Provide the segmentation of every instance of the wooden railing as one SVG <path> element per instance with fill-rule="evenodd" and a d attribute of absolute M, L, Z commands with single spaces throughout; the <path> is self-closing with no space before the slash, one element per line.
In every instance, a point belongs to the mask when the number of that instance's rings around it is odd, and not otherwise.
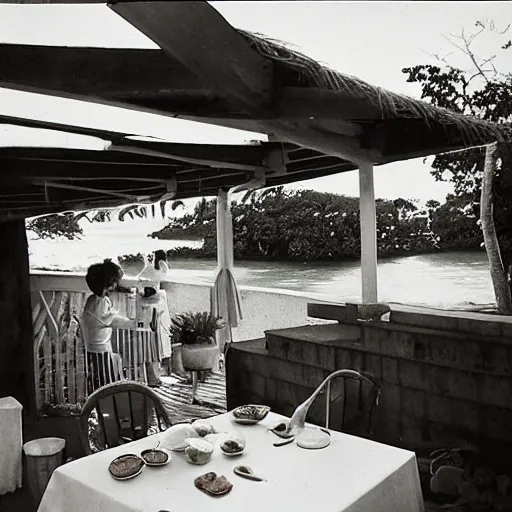
<path fill-rule="evenodd" d="M 85 362 L 84 346 L 79 323 L 86 297 L 90 294 L 83 273 L 71 273 L 42 271 L 31 273 L 31 282 L 34 335 L 34 355 L 37 405 L 39 412 L 47 409 L 80 410 L 87 397 L 87 370 Z M 265 330 L 304 325 L 310 322 L 306 314 L 307 302 L 322 300 L 314 294 L 304 294 L 282 290 L 270 290 L 242 286 L 241 291 L 244 311 L 248 312 L 238 327 L 233 330 L 234 341 L 261 338 Z M 172 316 L 188 311 L 204 311 L 210 308 L 210 285 L 169 281 L 163 284 Z M 118 344 L 128 356 L 128 362 L 124 361 L 125 377 L 138 380 L 144 369 L 140 367 L 125 337 L 120 336 Z M 115 305 L 123 312 L 122 297 Z M 127 286 L 134 286 L 136 282 L 134 278 Z"/>
<path fill-rule="evenodd" d="M 87 396 L 87 366 L 85 360 L 85 349 L 80 329 L 80 318 L 87 293 L 78 291 L 40 291 L 32 291 L 32 311 L 34 342 L 34 361 L 36 388 L 36 402 L 38 411 L 43 411 L 49 408 L 57 407 L 70 410 L 80 409 Z"/>
<path fill-rule="evenodd" d="M 60 412 L 64 414 L 80 411 L 87 398 L 89 389 L 87 357 L 81 327 L 81 319 L 85 301 L 91 292 L 85 290 L 82 281 L 65 276 L 58 279 L 44 279 L 33 282 L 31 298 L 34 341 L 34 361 L 36 389 L 36 404 L 38 412 Z M 114 350 L 121 354 L 124 379 L 147 382 L 146 368 L 144 362 L 150 359 L 150 337 L 154 333 L 138 330 L 139 332 L 113 329 L 113 341 Z M 114 307 L 123 314 L 127 315 L 128 303 L 126 294 L 111 294 Z M 64 287 L 72 288 L 65 291 Z M 140 349 L 134 350 L 135 345 Z"/>

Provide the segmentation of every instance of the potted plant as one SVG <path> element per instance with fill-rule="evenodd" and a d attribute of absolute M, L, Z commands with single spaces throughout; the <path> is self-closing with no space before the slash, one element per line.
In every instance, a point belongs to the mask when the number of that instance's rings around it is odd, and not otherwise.
<path fill-rule="evenodd" d="M 173 343 L 181 344 L 182 360 L 184 369 L 190 371 L 200 371 L 211 370 L 214 366 L 219 352 L 215 337 L 216 331 L 224 326 L 219 318 L 208 312 L 187 312 L 173 317 L 171 323 L 170 332 Z"/>

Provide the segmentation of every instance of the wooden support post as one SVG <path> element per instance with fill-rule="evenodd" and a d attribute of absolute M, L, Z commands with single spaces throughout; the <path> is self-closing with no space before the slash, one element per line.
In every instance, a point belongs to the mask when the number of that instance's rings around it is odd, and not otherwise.
<path fill-rule="evenodd" d="M 18 400 L 29 413 L 33 413 L 35 409 L 35 394 L 32 323 L 28 248 L 24 220 L 0 222 L 0 236 L 2 243 L 0 250 L 0 329 L 2 334 L 0 338 L 0 397 L 12 396 Z"/>
<path fill-rule="evenodd" d="M 369 162 L 359 164 L 360 206 L 361 248 L 362 304 L 377 303 L 378 299 L 377 286 L 377 249 L 375 201 L 373 171 L 373 164 Z"/>
<path fill-rule="evenodd" d="M 234 264 L 233 251 L 233 245 L 232 222 L 230 210 L 228 190 L 219 189 L 217 199 L 216 217 L 217 229 L 217 272 L 224 268 L 232 270 Z M 231 343 L 231 328 L 227 326 L 216 331 L 216 335 L 217 343 L 222 354 L 227 343 Z M 219 290 L 225 299 L 221 302 L 227 302 L 226 294 L 226 290 Z"/>
<path fill-rule="evenodd" d="M 225 213 L 228 206 L 228 194 L 226 190 L 220 189 L 217 196 L 216 219 L 217 249 L 217 261 L 218 269 L 227 266 L 227 251 L 226 228 L 226 217 Z"/>

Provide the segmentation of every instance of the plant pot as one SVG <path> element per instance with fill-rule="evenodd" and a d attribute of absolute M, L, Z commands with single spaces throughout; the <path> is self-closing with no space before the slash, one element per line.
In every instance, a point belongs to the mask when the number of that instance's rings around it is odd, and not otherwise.
<path fill-rule="evenodd" d="M 213 369 L 219 352 L 218 346 L 215 344 L 199 344 L 185 345 L 182 345 L 182 360 L 184 368 L 189 371 L 201 371 Z"/>

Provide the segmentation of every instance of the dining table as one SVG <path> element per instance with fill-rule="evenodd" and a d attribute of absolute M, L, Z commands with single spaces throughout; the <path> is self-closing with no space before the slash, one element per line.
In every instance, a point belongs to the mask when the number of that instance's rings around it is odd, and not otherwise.
<path fill-rule="evenodd" d="M 111 477 L 108 468 L 112 459 L 125 454 L 139 454 L 146 449 L 165 446 L 165 432 L 69 462 L 55 470 L 40 504 L 38 512 L 206 512 L 279 512 L 423 512 L 423 502 L 416 458 L 414 452 L 331 430 L 330 444 L 322 449 L 303 449 L 294 442 L 285 445 L 273 446 L 281 441 L 270 429 L 287 418 L 271 411 L 259 424 L 245 425 L 236 423 L 231 411 L 206 420 L 219 432 L 235 433 L 245 439 L 246 444 L 242 455 L 228 458 L 216 444 L 211 460 L 202 466 L 188 463 L 183 452 L 170 451 L 172 458 L 168 464 L 160 467 L 145 466 L 138 476 L 129 480 L 119 481 Z M 193 480 L 209 471 L 224 476 L 234 485 L 228 494 L 218 497 L 208 495 L 196 488 Z M 243 478 L 234 473 L 234 467 L 249 466 L 263 481 L 254 481 Z"/>

